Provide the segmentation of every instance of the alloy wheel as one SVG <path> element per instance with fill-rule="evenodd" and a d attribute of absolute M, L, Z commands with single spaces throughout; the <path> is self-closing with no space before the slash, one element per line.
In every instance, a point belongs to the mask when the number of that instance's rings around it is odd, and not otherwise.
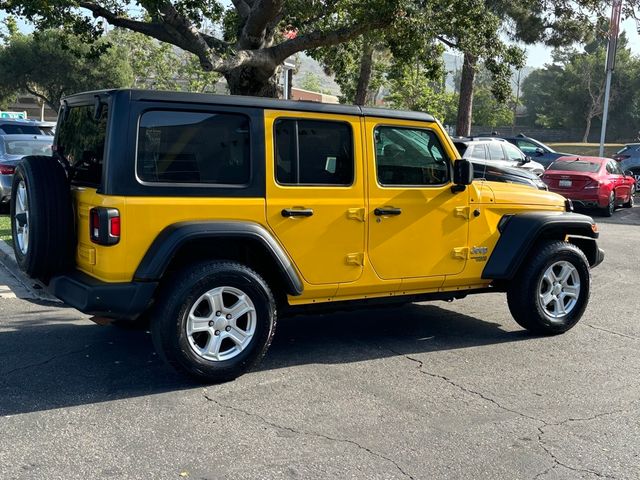
<path fill-rule="evenodd" d="M 553 319 L 560 320 L 567 316 L 577 306 L 581 286 L 579 272 L 573 264 L 567 261 L 558 261 L 549 266 L 541 277 L 538 288 L 538 301 L 539 305 L 546 315 Z"/>

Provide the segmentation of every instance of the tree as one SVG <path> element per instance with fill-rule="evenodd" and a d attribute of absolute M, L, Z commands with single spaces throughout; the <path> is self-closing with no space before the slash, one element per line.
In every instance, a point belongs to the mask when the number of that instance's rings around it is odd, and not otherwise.
<path fill-rule="evenodd" d="M 0 51 L 0 89 L 5 95 L 20 92 L 27 92 L 38 98 L 56 112 L 59 108 L 61 99 L 64 95 L 99 88 L 110 88 L 123 86 L 131 83 L 133 75 L 131 68 L 123 58 L 123 52 L 118 49 L 111 48 L 103 41 L 90 46 L 77 37 L 58 30 L 46 30 L 32 35 L 25 35 L 15 32 L 5 37 L 7 43 Z"/>
<path fill-rule="evenodd" d="M 276 97 L 277 93 L 276 75 L 283 60 L 298 52 L 345 42 L 371 30 L 393 27 L 396 18 L 402 17 L 404 4 L 411 0 L 327 0 L 323 1 L 287 0 L 233 0 L 233 6 L 227 7 L 219 0 L 184 0 L 173 2 L 166 0 L 140 0 L 134 3 L 126 0 L 0 0 L 0 8 L 27 18 L 39 28 L 66 26 L 93 38 L 100 34 L 104 21 L 114 26 L 134 31 L 178 47 L 196 56 L 203 70 L 218 72 L 226 77 L 231 93 Z M 133 6 L 142 7 L 145 15 L 133 16 Z M 95 22 L 91 16 L 101 20 Z"/>
<path fill-rule="evenodd" d="M 537 125 L 552 128 L 579 128 L 583 130 L 582 141 L 588 141 L 594 120 L 602 117 L 605 73 L 604 66 L 606 53 L 606 37 L 601 37 L 586 45 L 582 51 L 572 48 L 558 49 L 553 52 L 553 63 L 531 73 L 523 83 L 523 103 L 526 108 L 531 122 Z M 638 112 L 637 107 L 640 103 L 640 58 L 632 55 L 626 38 L 623 34 L 619 39 L 616 66 L 612 79 L 610 102 L 610 117 L 609 130 L 618 138 L 631 138 L 637 129 Z"/>

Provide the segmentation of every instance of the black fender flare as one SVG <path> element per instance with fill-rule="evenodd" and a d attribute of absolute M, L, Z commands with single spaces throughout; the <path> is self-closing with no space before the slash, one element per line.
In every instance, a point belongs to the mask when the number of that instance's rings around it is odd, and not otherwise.
<path fill-rule="evenodd" d="M 597 248 L 596 240 L 599 236 L 594 220 L 588 216 L 571 212 L 526 212 L 524 213 L 503 216 L 498 225 L 500 236 L 482 272 L 482 279 L 507 280 L 514 278 L 524 260 L 538 240 L 545 237 L 563 240 L 567 239 L 583 249 L 591 267 L 601 263 L 604 253 Z"/>
<path fill-rule="evenodd" d="M 281 246 L 265 228 L 257 223 L 240 221 L 189 221 L 176 223 L 168 226 L 160 232 L 147 251 L 134 274 L 134 281 L 159 281 L 176 253 L 186 244 L 191 241 L 210 238 L 233 238 L 240 239 L 247 238 L 257 241 L 266 249 L 286 284 L 288 294 L 296 296 L 303 293 L 303 284 L 289 257 Z"/>

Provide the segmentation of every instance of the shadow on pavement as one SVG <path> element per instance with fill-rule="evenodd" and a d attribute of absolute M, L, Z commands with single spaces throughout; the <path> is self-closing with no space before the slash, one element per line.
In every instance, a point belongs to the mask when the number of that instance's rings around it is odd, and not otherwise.
<path fill-rule="evenodd" d="M 577 210 L 577 213 L 583 213 L 590 216 L 598 223 L 629 225 L 640 225 L 640 205 L 638 205 L 633 208 L 618 208 L 611 217 L 607 217 L 594 210 Z M 635 201 L 640 203 L 640 197 Z"/>
<path fill-rule="evenodd" d="M 154 352 L 149 333 L 144 331 L 125 331 L 112 326 L 101 326 L 85 323 L 66 323 L 59 317 L 47 318 L 46 314 L 37 321 L 15 318 L 15 329 L 0 332 L 0 415 L 9 415 L 134 397 L 192 388 L 197 385 L 185 379 L 164 364 Z M 519 341 L 533 338 L 523 331 L 506 332 L 499 325 L 449 311 L 437 306 L 412 304 L 399 308 L 389 308 L 313 316 L 300 316 L 281 321 L 273 344 L 257 373 L 277 369 L 310 364 L 341 364 L 415 353 L 421 353 Z"/>

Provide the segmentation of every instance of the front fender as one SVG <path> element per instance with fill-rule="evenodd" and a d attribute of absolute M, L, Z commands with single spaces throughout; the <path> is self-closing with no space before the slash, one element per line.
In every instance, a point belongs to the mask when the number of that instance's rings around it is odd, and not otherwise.
<path fill-rule="evenodd" d="M 569 212 L 528 212 L 520 214 L 505 215 L 501 220 L 498 226 L 500 233 L 498 241 L 482 273 L 482 279 L 509 280 L 514 278 L 524 260 L 531 251 L 537 241 L 544 238 L 564 240 L 571 237 L 580 238 L 582 242 L 588 242 L 593 243 L 593 248 L 588 248 L 585 253 L 588 257 L 590 265 L 595 266 L 602 254 L 595 242 L 598 237 L 596 226 L 592 218 L 585 215 Z"/>

